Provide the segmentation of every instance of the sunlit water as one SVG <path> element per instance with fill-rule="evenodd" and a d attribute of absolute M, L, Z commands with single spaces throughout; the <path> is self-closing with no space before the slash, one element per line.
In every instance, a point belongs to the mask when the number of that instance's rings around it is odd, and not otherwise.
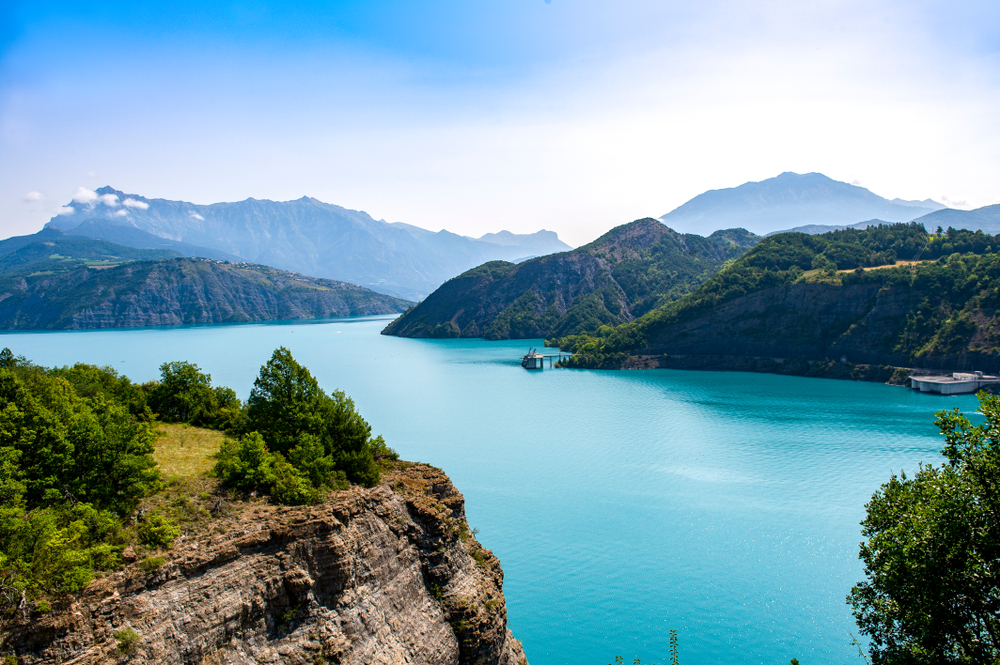
<path fill-rule="evenodd" d="M 522 370 L 518 356 L 541 341 L 411 340 L 378 335 L 389 319 L 383 317 L 274 324 L 0 335 L 0 344 L 45 366 L 85 362 L 112 366 L 136 381 L 155 379 L 161 362 L 186 358 L 246 398 L 260 366 L 282 344 L 315 374 L 325 389 L 343 388 L 371 424 L 405 459 L 425 461 L 445 469 L 466 498 L 469 522 L 503 563 L 510 626 L 534 665 L 610 663 L 617 654 L 649 664 L 668 661 L 668 630 L 678 630 L 681 663 L 786 663 L 795 656 L 804 664 L 861 662 L 849 634 L 856 631 L 844 596 L 863 573 L 856 556 L 865 501 L 891 473 L 941 461 L 933 413 L 942 408 L 976 409 L 975 397 L 934 397 L 884 385 L 756 374 L 667 371 Z"/>

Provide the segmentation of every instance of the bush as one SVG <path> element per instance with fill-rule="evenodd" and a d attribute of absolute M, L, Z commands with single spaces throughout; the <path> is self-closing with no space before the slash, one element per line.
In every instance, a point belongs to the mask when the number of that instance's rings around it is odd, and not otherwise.
<path fill-rule="evenodd" d="M 0 569 L 12 569 L 18 573 L 14 586 L 29 593 L 50 592 L 77 592 L 92 580 L 94 570 L 108 570 L 120 564 L 120 553 L 126 543 L 125 534 L 118 519 L 108 511 L 100 511 L 85 502 L 73 505 L 59 504 L 25 513 L 21 507 L 0 507 Z"/>
<path fill-rule="evenodd" d="M 149 557 L 144 559 L 138 564 L 141 569 L 147 572 L 150 572 L 159 568 L 167 562 L 166 558 L 159 556 Z"/>
<path fill-rule="evenodd" d="M 271 496 L 276 502 L 295 505 L 315 502 L 321 495 L 318 488 L 326 485 L 320 482 L 315 488 L 307 473 L 290 464 L 281 454 L 269 452 L 262 436 L 255 431 L 242 436 L 239 440 L 228 439 L 221 446 L 213 473 L 225 485 L 246 492 L 257 491 Z M 296 448 L 303 456 L 308 456 L 308 450 L 314 450 L 316 446 L 307 446 L 306 450 Z"/>
<path fill-rule="evenodd" d="M 269 452 L 262 436 L 257 432 L 251 432 L 236 440 L 227 438 L 220 447 L 217 462 L 213 469 L 213 475 L 220 479 L 224 485 L 248 492 L 272 487 L 277 479 L 274 469 L 274 455 Z"/>
<path fill-rule="evenodd" d="M 118 642 L 118 652 L 123 655 L 133 652 L 140 641 L 140 637 L 136 631 L 131 628 L 126 628 L 113 634 Z"/>
<path fill-rule="evenodd" d="M 144 522 L 139 526 L 138 533 L 139 542 L 148 547 L 165 549 L 169 548 L 180 533 L 180 528 L 171 523 L 167 517 L 158 512 L 147 515 Z"/>

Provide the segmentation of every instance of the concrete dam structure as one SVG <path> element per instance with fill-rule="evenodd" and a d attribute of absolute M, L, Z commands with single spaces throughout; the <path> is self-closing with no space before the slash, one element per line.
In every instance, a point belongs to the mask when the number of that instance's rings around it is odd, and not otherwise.
<path fill-rule="evenodd" d="M 945 395 L 964 394 L 977 392 L 986 386 L 1000 383 L 1000 377 L 993 375 L 986 375 L 981 372 L 971 373 L 954 373 L 950 375 L 932 376 L 928 375 L 918 376 L 910 375 L 911 388 L 923 392 L 935 393 Z"/>

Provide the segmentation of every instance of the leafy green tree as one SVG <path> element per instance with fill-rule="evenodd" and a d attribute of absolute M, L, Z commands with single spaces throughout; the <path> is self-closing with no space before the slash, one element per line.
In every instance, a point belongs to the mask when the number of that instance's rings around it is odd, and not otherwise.
<path fill-rule="evenodd" d="M 979 393 L 983 423 L 975 426 L 957 410 L 938 412 L 937 424 L 945 438 L 945 463 L 939 467 L 922 465 L 914 477 L 894 476 L 867 503 L 860 557 L 864 562 L 867 579 L 854 587 L 848 598 L 861 631 L 869 637 L 873 664 L 963 663 L 1000 663 L 1000 398 Z"/>
<path fill-rule="evenodd" d="M 139 420 L 148 421 L 152 420 L 152 413 L 147 403 L 147 393 L 140 385 L 134 384 L 126 377 L 122 376 L 112 367 L 99 367 L 82 363 L 77 363 L 70 367 L 55 368 L 49 371 L 50 375 L 62 377 L 70 383 L 80 397 L 91 399 L 99 395 L 118 402 L 127 407 L 130 413 Z"/>
<path fill-rule="evenodd" d="M 160 367 L 161 381 L 152 388 L 149 400 L 151 407 L 163 420 L 196 424 L 204 424 L 210 421 L 219 409 L 217 397 L 211 386 L 211 375 L 202 372 L 198 365 L 185 361 L 164 362 Z"/>
<path fill-rule="evenodd" d="M 139 500 L 156 487 L 158 472 L 151 454 L 153 436 L 147 423 L 136 420 L 124 406 L 98 395 L 92 400 L 81 399 L 65 379 L 33 370 L 23 377 L 15 370 L 0 368 L 0 468 L 7 461 L 7 471 L 0 471 L 0 482 L 9 485 L 16 482 L 29 508 L 60 498 L 91 502 L 98 508 L 125 514 L 131 511 Z M 15 457 L 18 468 L 16 474 L 13 468 Z"/>
<path fill-rule="evenodd" d="M 247 430 L 260 432 L 270 450 L 289 456 L 296 450 L 293 460 L 308 460 L 310 477 L 314 477 L 332 462 L 335 469 L 343 471 L 351 482 L 372 486 L 380 480 L 380 470 L 375 455 L 383 448 L 372 439 L 370 426 L 357 411 L 352 400 L 339 390 L 328 396 L 307 369 L 295 361 L 288 349 L 281 346 L 261 369 L 247 403 Z M 322 447 L 321 455 L 314 441 L 305 436 L 314 437 Z"/>

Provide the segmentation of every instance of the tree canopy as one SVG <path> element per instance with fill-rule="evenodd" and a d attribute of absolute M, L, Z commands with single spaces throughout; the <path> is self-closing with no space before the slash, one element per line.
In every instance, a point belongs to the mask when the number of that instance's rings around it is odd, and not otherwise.
<path fill-rule="evenodd" d="M 110 568 L 121 563 L 119 555 L 126 544 L 121 519 L 131 514 L 140 500 L 159 486 L 159 473 L 152 457 L 153 440 L 146 403 L 136 387 L 111 369 L 80 364 L 55 370 L 40 368 L 4 349 L 0 354 L 0 572 L 5 587 L 21 594 L 78 590 L 90 581 L 94 570 Z"/>
<path fill-rule="evenodd" d="M 317 499 L 320 491 L 341 485 L 345 480 L 367 486 L 377 485 L 381 476 L 380 458 L 396 458 L 395 453 L 386 446 L 382 437 L 371 437 L 371 427 L 357 411 L 353 401 L 338 389 L 328 396 L 309 371 L 295 360 L 287 348 L 279 347 L 261 369 L 247 402 L 244 436 L 238 441 L 231 441 L 223 447 L 215 472 L 226 484 L 245 490 L 255 488 L 270 493 L 278 502 L 301 503 Z"/>
<path fill-rule="evenodd" d="M 937 424 L 945 438 L 945 463 L 938 467 L 923 465 L 913 477 L 893 476 L 867 503 L 867 515 L 862 524 L 865 539 L 860 550 L 867 579 L 854 587 L 848 598 L 861 631 L 869 637 L 872 662 L 878 665 L 938 663 L 984 664 L 1000 662 L 1000 398 L 980 393 L 980 409 L 985 422 L 975 426 L 956 409 L 938 413 Z"/>
<path fill-rule="evenodd" d="M 185 361 L 164 362 L 160 367 L 161 375 L 160 381 L 149 386 L 149 405 L 161 419 L 168 422 L 184 422 L 196 425 L 221 429 L 236 429 L 242 419 L 241 404 L 235 392 L 226 386 L 212 387 L 210 374 L 203 373 L 198 365 Z"/>

